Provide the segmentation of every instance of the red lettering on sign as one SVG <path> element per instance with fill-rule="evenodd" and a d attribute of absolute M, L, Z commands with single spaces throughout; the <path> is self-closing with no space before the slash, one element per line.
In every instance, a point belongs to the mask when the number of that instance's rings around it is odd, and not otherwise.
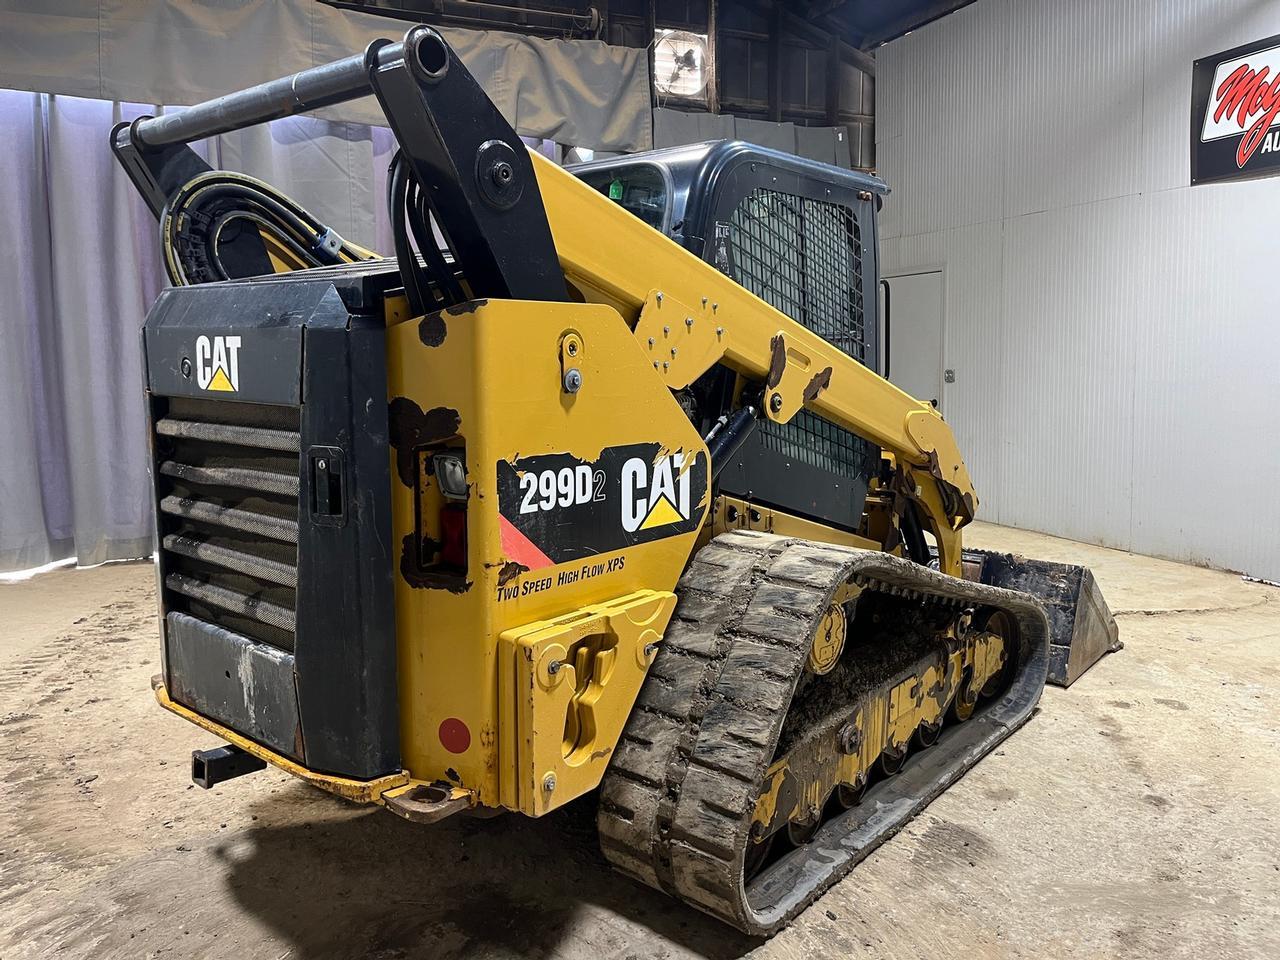
<path fill-rule="evenodd" d="M 1267 132 L 1280 114 L 1280 74 L 1267 83 L 1271 68 L 1267 65 L 1256 71 L 1246 63 L 1236 69 L 1222 81 L 1214 95 L 1217 106 L 1214 112 L 1215 123 L 1231 117 L 1246 132 L 1238 145 L 1236 158 L 1238 167 L 1243 168 L 1261 144 Z"/>

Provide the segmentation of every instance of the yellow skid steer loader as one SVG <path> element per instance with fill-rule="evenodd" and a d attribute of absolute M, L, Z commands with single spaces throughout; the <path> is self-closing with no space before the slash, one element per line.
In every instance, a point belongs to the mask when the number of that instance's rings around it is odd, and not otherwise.
<path fill-rule="evenodd" d="M 193 756 L 193 778 L 205 787 L 271 763 L 329 792 L 425 823 L 481 807 L 537 817 L 594 791 L 601 848 L 617 868 L 751 934 L 768 935 L 797 914 L 1029 717 L 1048 676 L 1066 684 L 1117 642 L 1115 625 L 1088 570 L 963 550 L 962 533 L 979 503 L 951 431 L 937 411 L 884 380 L 875 217 L 887 188 L 874 178 L 737 142 L 703 144 L 563 169 L 526 148 L 439 34 L 424 26 L 351 57 L 174 113 L 118 126 L 112 149 L 160 221 L 169 280 L 144 323 L 163 639 L 159 703 L 228 743 Z M 187 145 L 194 140 L 373 93 L 400 145 L 388 177 L 394 257 L 381 258 L 348 242 L 265 183 L 209 168 Z"/>

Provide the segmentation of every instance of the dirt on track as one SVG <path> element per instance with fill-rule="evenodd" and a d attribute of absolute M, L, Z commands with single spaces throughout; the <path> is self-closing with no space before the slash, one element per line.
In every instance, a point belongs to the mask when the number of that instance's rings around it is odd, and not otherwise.
<path fill-rule="evenodd" d="M 0 589 L 0 960 L 53 957 L 364 958 L 538 957 L 571 960 L 708 957 L 1027 957 L 1271 958 L 1280 953 L 1280 700 L 1280 591 L 1217 573 L 989 526 L 977 526 L 971 544 L 1092 566 L 1119 621 L 1126 649 L 1107 658 L 1068 691 L 1048 689 L 1038 716 L 776 938 L 760 944 L 609 871 L 594 845 L 594 808 L 584 801 L 541 820 L 457 818 L 428 829 L 336 800 L 271 769 L 206 792 L 189 785 L 189 751 L 218 741 L 155 706 L 148 680 L 158 668 L 153 569 L 145 563 L 56 572 Z"/>

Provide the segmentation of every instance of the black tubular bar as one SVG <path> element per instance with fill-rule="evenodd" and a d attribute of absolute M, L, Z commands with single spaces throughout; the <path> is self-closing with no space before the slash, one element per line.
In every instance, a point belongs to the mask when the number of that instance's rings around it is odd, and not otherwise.
<path fill-rule="evenodd" d="M 207 101 L 181 111 L 138 121 L 132 131 L 137 141 L 149 148 L 190 142 L 355 99 L 373 93 L 369 77 L 368 52 L 311 68 Z M 403 56 L 403 41 L 377 48 L 377 63 L 388 63 Z"/>
<path fill-rule="evenodd" d="M 112 149 L 158 219 L 189 182 L 211 169 L 187 144 L 201 139 L 373 94 L 401 148 L 398 161 L 417 185 L 414 215 L 438 221 L 454 258 L 445 272 L 462 271 L 470 297 L 565 302 L 569 297 L 538 187 L 533 159 L 517 134 L 437 30 L 418 24 L 400 41 L 376 40 L 362 53 L 198 104 L 179 113 L 118 124 L 112 131 Z M 429 248 L 434 241 L 424 229 L 415 239 Z M 454 282 L 453 299 L 462 294 L 462 287 Z M 404 250 L 397 251 L 406 273 Z"/>

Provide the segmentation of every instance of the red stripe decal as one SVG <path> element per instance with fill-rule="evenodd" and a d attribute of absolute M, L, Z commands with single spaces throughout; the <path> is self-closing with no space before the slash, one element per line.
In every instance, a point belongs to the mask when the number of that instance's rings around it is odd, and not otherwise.
<path fill-rule="evenodd" d="M 509 558 L 532 570 L 554 565 L 553 561 L 506 518 L 499 514 L 501 543 L 504 554 Z"/>

